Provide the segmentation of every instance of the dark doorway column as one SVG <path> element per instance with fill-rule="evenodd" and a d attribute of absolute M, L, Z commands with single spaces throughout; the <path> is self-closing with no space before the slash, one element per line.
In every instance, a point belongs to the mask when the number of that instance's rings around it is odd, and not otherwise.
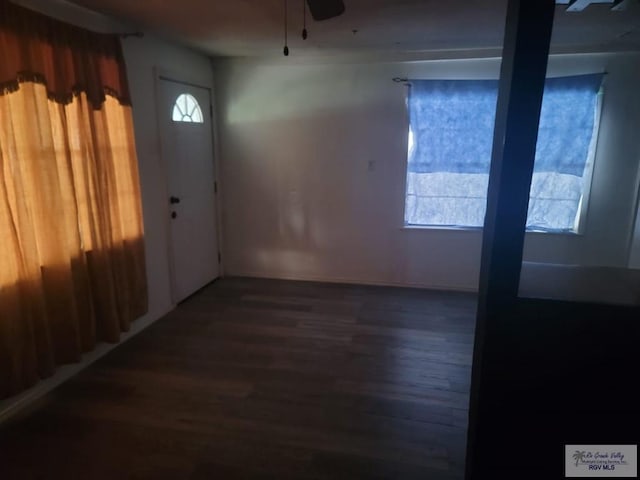
<path fill-rule="evenodd" d="M 555 7 L 555 0 L 510 0 L 508 5 L 489 185 L 487 210 L 484 227 L 479 301 L 474 350 L 467 456 L 466 479 L 491 478 L 487 476 L 500 453 L 490 449 L 496 419 L 500 417 L 502 408 L 512 408 L 511 401 L 496 375 L 500 373 L 500 363 L 508 360 L 504 347 L 509 341 L 508 332 L 513 328 L 512 317 L 517 301 L 530 187 L 533 170 L 539 121 Z"/>

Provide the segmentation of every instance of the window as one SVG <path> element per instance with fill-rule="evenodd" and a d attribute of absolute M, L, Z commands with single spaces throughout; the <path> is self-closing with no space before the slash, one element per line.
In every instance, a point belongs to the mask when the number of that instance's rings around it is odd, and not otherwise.
<path fill-rule="evenodd" d="M 405 225 L 427 226 L 481 227 L 484 221 L 498 89 L 498 80 L 420 80 L 411 82 L 408 101 L 410 123 L 405 214 Z M 527 229 L 552 232 L 577 232 L 589 185 L 597 135 L 599 111 L 599 96 L 602 74 L 547 79 L 543 98 L 528 212 Z"/>
<path fill-rule="evenodd" d="M 189 94 L 180 94 L 174 105 L 172 116 L 172 120 L 176 122 L 195 123 L 204 123 L 203 115 L 200 107 L 195 97 Z"/>

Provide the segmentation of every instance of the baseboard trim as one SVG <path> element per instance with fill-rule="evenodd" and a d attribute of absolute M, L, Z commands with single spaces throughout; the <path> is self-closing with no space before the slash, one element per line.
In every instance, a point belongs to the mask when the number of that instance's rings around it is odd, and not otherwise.
<path fill-rule="evenodd" d="M 478 287 L 465 287 L 442 284 L 430 284 L 418 282 L 397 282 L 381 281 L 334 276 L 301 275 L 275 272 L 266 273 L 264 272 L 233 270 L 225 272 L 225 276 L 234 277 L 246 277 L 298 281 L 306 281 L 328 283 L 350 284 L 357 285 L 380 286 L 407 288 L 416 288 L 428 290 L 461 292 L 470 293 L 478 293 Z"/>
<path fill-rule="evenodd" d="M 94 350 L 83 355 L 80 362 L 59 367 L 52 376 L 40 381 L 28 390 L 9 398 L 0 401 L 0 426 L 5 422 L 80 372 L 105 355 L 123 344 L 147 328 L 175 308 L 172 304 L 166 311 L 149 316 L 147 318 L 143 317 L 133 322 L 130 330 L 122 334 L 120 342 L 116 344 L 99 343 Z"/>

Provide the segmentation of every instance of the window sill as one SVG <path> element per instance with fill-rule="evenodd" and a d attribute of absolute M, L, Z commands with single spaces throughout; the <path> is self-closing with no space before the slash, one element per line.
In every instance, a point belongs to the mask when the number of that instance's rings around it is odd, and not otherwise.
<path fill-rule="evenodd" d="M 402 225 L 399 230 L 414 231 L 426 231 L 461 232 L 482 232 L 484 227 L 464 227 L 448 226 L 426 225 Z M 545 235 L 559 236 L 580 237 L 584 236 L 584 232 L 577 232 L 563 231 L 559 232 L 536 230 L 530 230 L 525 232 L 528 235 Z"/>
<path fill-rule="evenodd" d="M 565 236 L 572 237 L 580 237 L 584 236 L 584 232 L 563 231 L 559 232 L 546 231 L 536 230 L 531 230 L 526 232 L 526 234 L 541 235 Z"/>
<path fill-rule="evenodd" d="M 424 225 L 404 225 L 399 229 L 410 231 L 445 231 L 468 232 L 482 232 L 483 227 L 464 227 L 452 226 Z"/>

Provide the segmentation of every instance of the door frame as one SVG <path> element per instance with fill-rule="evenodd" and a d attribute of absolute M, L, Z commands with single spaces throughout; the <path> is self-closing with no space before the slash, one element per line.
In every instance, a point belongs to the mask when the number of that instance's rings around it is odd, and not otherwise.
<path fill-rule="evenodd" d="M 211 157 L 217 190 L 214 186 L 215 204 L 215 225 L 218 250 L 218 278 L 224 276 L 223 249 L 221 230 L 222 223 L 221 219 L 222 211 L 221 206 L 222 200 L 220 179 L 218 129 L 216 111 L 216 103 L 213 78 L 207 79 L 177 72 L 160 66 L 154 66 L 153 70 L 154 78 L 154 91 L 156 120 L 158 159 L 161 171 L 163 193 L 165 200 L 162 209 L 164 216 L 164 225 L 166 244 L 166 256 L 168 265 L 171 302 L 173 306 L 177 305 L 175 270 L 173 254 L 173 244 L 170 221 L 170 206 L 168 201 L 170 193 L 169 180 L 169 162 L 162 147 L 161 132 L 161 107 L 162 102 L 161 93 L 161 81 L 168 81 L 204 89 L 209 91 L 212 148 Z M 207 115 L 206 111 L 202 114 Z"/>

